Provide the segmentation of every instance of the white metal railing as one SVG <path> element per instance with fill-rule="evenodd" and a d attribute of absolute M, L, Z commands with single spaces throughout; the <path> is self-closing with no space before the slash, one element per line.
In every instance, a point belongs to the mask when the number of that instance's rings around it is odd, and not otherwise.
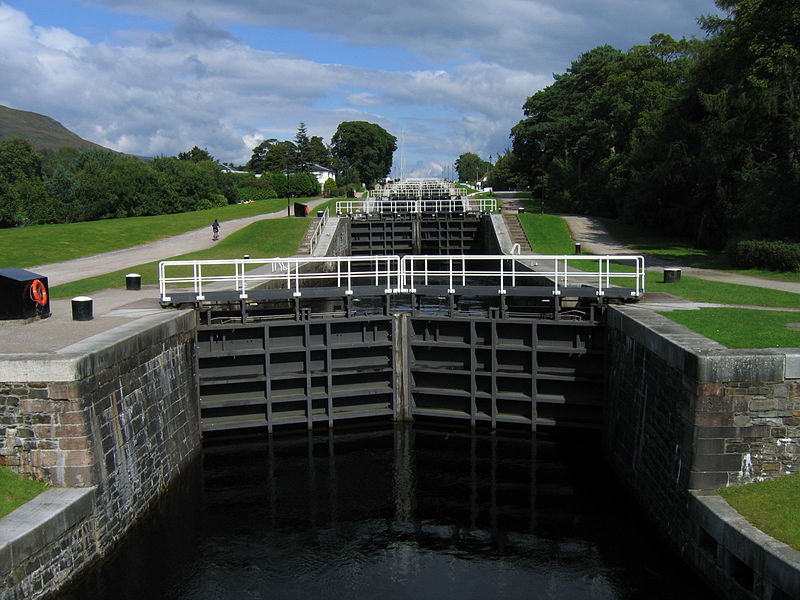
<path fill-rule="evenodd" d="M 324 211 L 322 216 L 317 224 L 310 241 L 310 254 L 313 254 L 315 246 L 318 242 L 327 223 L 329 216 L 329 207 L 325 207 Z"/>
<path fill-rule="evenodd" d="M 447 284 L 449 293 L 454 293 L 456 286 L 466 287 L 477 284 L 475 279 L 481 279 L 480 285 L 496 285 L 499 294 L 505 294 L 508 288 L 531 284 L 532 278 L 546 278 L 552 281 L 552 295 L 560 296 L 563 288 L 587 285 L 594 287 L 597 296 L 604 296 L 609 287 L 631 288 L 631 297 L 640 297 L 645 291 L 645 272 L 644 257 L 632 255 L 581 256 L 565 255 L 461 255 L 453 256 L 431 255 L 406 255 L 402 260 L 401 289 L 407 293 L 415 293 L 417 285 Z M 627 266 L 630 270 L 621 272 L 613 268 L 613 264 Z"/>
<path fill-rule="evenodd" d="M 505 294 L 509 288 L 533 284 L 533 278 L 546 278 L 554 296 L 560 296 L 565 287 L 593 286 L 597 296 L 605 296 L 609 287 L 630 289 L 630 297 L 640 297 L 645 291 L 645 265 L 643 256 L 629 255 L 580 256 L 569 255 L 409 255 L 405 256 L 305 257 L 190 261 L 164 261 L 159 264 L 159 292 L 162 302 L 171 301 L 170 292 L 191 292 L 195 300 L 204 300 L 207 291 L 236 291 L 241 299 L 248 299 L 248 292 L 260 286 L 282 289 L 296 297 L 301 297 L 304 284 L 339 288 L 341 295 L 352 295 L 354 286 L 377 286 L 387 294 L 414 293 L 422 285 L 446 285 L 449 293 L 454 293 L 456 287 L 483 286 L 496 286 L 498 294 Z M 628 270 L 621 272 L 613 268 L 614 264 L 627 266 Z"/>
<path fill-rule="evenodd" d="M 361 213 L 365 214 L 447 212 L 495 212 L 497 208 L 497 199 L 485 198 L 480 199 L 472 198 L 437 199 L 428 200 L 410 199 L 386 199 L 364 198 L 365 199 L 336 201 L 336 214 L 354 214 Z"/>

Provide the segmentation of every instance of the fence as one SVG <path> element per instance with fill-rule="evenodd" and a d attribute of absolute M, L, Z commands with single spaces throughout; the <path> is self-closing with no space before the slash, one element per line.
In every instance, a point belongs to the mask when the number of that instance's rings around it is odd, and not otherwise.
<path fill-rule="evenodd" d="M 495 286 L 497 294 L 505 294 L 510 289 L 529 287 L 536 281 L 547 280 L 552 296 L 561 296 L 567 288 L 573 289 L 584 286 L 592 286 L 596 296 L 606 296 L 609 289 L 620 288 L 632 298 L 642 297 L 645 289 L 645 265 L 643 256 L 630 255 L 580 256 L 568 255 L 406 255 L 408 256 L 312 257 L 186 261 L 164 261 L 159 264 L 159 294 L 162 302 L 170 302 L 170 293 L 189 293 L 194 301 L 203 301 L 207 291 L 236 292 L 240 299 L 248 299 L 248 291 L 268 284 L 271 288 L 285 291 L 287 297 L 301 297 L 305 286 L 332 288 L 331 294 L 352 295 L 356 286 L 370 286 L 388 294 L 416 293 L 421 286 L 447 286 L 447 293 L 455 293 L 456 288 Z"/>

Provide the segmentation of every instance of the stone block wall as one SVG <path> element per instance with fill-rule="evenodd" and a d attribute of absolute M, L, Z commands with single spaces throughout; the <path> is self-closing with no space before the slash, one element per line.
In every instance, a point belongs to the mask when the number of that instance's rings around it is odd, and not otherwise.
<path fill-rule="evenodd" d="M 637 307 L 615 307 L 608 310 L 607 345 L 607 402 L 604 419 L 603 452 L 617 475 L 672 546 L 730 598 L 767 598 L 765 590 L 789 591 L 762 579 L 760 566 L 745 555 L 724 554 L 716 566 L 700 565 L 714 536 L 706 530 L 691 507 L 697 504 L 692 491 L 709 490 L 782 476 L 800 470 L 800 349 L 730 350 L 651 311 Z"/>
<path fill-rule="evenodd" d="M 201 440 L 194 343 L 195 316 L 190 310 L 179 313 L 162 313 L 152 318 L 140 320 L 71 348 L 70 354 L 0 358 L 0 422 L 0 463 L 60 487 L 95 487 L 95 503 L 90 525 L 80 524 L 75 531 L 91 531 L 91 540 L 74 540 L 69 543 L 85 549 L 84 565 L 108 551 L 157 499 L 200 450 Z M 32 565 L 24 562 L 8 573 L 0 573 L 3 582 L 24 582 Z"/>

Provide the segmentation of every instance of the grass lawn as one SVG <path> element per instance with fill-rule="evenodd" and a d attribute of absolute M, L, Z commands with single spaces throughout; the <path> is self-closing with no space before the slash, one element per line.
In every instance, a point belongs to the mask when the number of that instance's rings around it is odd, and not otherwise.
<path fill-rule="evenodd" d="M 724 252 L 694 248 L 688 241 L 680 239 L 656 234 L 652 232 L 644 232 L 640 229 L 613 219 L 599 219 L 611 235 L 621 242 L 637 251 L 671 261 L 683 266 L 731 271 L 740 274 L 787 281 L 800 281 L 800 272 L 780 272 L 752 269 L 739 269 L 730 264 L 727 256 Z"/>
<path fill-rule="evenodd" d="M 775 308 L 800 308 L 800 294 L 779 290 L 721 282 L 711 281 L 689 277 L 682 277 L 678 283 L 663 283 L 663 274 L 655 272 L 648 272 L 646 278 L 646 291 L 651 292 L 666 292 L 692 301 L 768 307 Z"/>
<path fill-rule="evenodd" d="M 697 310 L 681 310 L 662 312 L 664 316 L 730 348 L 749 348 L 800 347 L 800 330 L 790 329 L 787 324 L 797 324 L 800 328 L 800 312 L 768 311 L 753 309 L 727 308 L 705 308 Z"/>
<path fill-rule="evenodd" d="M 574 253 L 575 245 L 571 238 L 566 222 L 560 217 L 555 215 L 532 213 L 528 212 L 518 215 L 521 224 L 535 254 L 560 255 Z"/>
<path fill-rule="evenodd" d="M 215 218 L 222 221 L 276 212 L 286 208 L 286 198 L 261 201 L 249 204 L 230 205 L 213 209 L 176 214 L 126 218 L 65 224 L 41 225 L 0 230 L 0 268 L 12 266 L 23 267 L 67 260 L 113 250 L 130 247 L 179 234 L 210 225 Z M 292 199 L 302 203 L 312 199 Z"/>
<path fill-rule="evenodd" d="M 44 483 L 32 480 L 16 473 L 5 467 L 0 467 L 0 517 L 4 516 L 34 497 L 46 489 L 47 485 Z"/>
<path fill-rule="evenodd" d="M 253 258 L 266 258 L 280 256 L 289 256 L 295 253 L 307 230 L 310 220 L 295 218 L 282 218 L 258 221 L 239 231 L 232 234 L 210 248 L 198 252 L 172 257 L 168 260 L 218 259 L 239 258 L 248 253 Z M 124 287 L 126 273 L 136 272 L 142 275 L 142 284 L 158 284 L 158 266 L 159 260 L 114 272 L 57 286 L 50 289 L 51 295 L 54 299 L 68 298 L 93 292 L 102 289 Z M 213 270 L 206 269 L 203 273 L 214 274 Z"/>
<path fill-rule="evenodd" d="M 782 541 L 800 551 L 800 520 L 797 516 L 800 512 L 800 474 L 793 474 L 769 481 L 722 489 L 718 491 L 726 501 L 756 527 L 771 536 Z"/>

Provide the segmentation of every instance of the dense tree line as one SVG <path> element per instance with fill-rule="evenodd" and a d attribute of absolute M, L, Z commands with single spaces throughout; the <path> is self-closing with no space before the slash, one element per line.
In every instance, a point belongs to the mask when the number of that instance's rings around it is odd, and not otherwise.
<path fill-rule="evenodd" d="M 603 45 L 582 54 L 564 74 L 556 75 L 553 84 L 529 97 L 523 108 L 525 117 L 512 131 L 513 151 L 499 158 L 489 179 L 496 187 L 526 187 L 550 210 L 609 216 L 687 236 L 703 247 L 721 247 L 740 238 L 800 241 L 800 221 L 797 208 L 800 186 L 800 5 L 794 0 L 717 0 L 717 5 L 727 13 L 725 17 L 706 17 L 699 20 L 709 35 L 705 40 L 675 40 L 663 34 L 653 36 L 649 44 L 625 52 Z"/>
<path fill-rule="evenodd" d="M 340 123 L 332 137 L 330 146 L 326 146 L 320 136 L 309 137 L 304 123 L 300 123 L 294 141 L 286 140 L 280 141 L 274 138 L 265 140 L 255 147 L 247 166 L 250 171 L 259 174 L 269 174 L 275 184 L 271 186 L 279 197 L 285 195 L 280 190 L 281 185 L 273 174 L 298 174 L 306 172 L 316 165 L 330 169 L 336 173 L 336 188 L 366 184 L 369 188 L 389 174 L 396 145 L 396 138 L 376 124 L 355 121 Z"/>
<path fill-rule="evenodd" d="M 111 218 L 174 213 L 210 208 L 237 202 L 238 194 L 234 179 L 221 172 L 218 165 L 205 150 L 195 148 L 176 157 L 160 157 L 148 161 L 107 151 L 92 149 L 82 151 L 66 148 L 56 151 L 38 152 L 24 139 L 8 139 L 0 141 L 0 228 L 45 223 L 63 223 Z"/>
<path fill-rule="evenodd" d="M 174 157 L 158 157 L 148 161 L 112 152 L 93 149 L 81 151 L 69 148 L 38 152 L 24 139 L 8 139 L 0 141 L 0 228 L 49 223 L 64 223 L 122 217 L 176 213 L 210 208 L 235 202 L 280 197 L 307 197 L 321 194 L 321 186 L 310 170 L 317 165 L 334 169 L 338 177 L 325 190 L 331 195 L 343 194 L 346 186 L 370 185 L 389 174 L 396 138 L 377 125 L 363 122 L 344 122 L 340 124 L 329 148 L 320 136 L 308 136 L 305 124 L 301 123 L 293 141 L 266 140 L 254 148 L 247 175 L 224 173 L 207 150 L 195 147 Z"/>

